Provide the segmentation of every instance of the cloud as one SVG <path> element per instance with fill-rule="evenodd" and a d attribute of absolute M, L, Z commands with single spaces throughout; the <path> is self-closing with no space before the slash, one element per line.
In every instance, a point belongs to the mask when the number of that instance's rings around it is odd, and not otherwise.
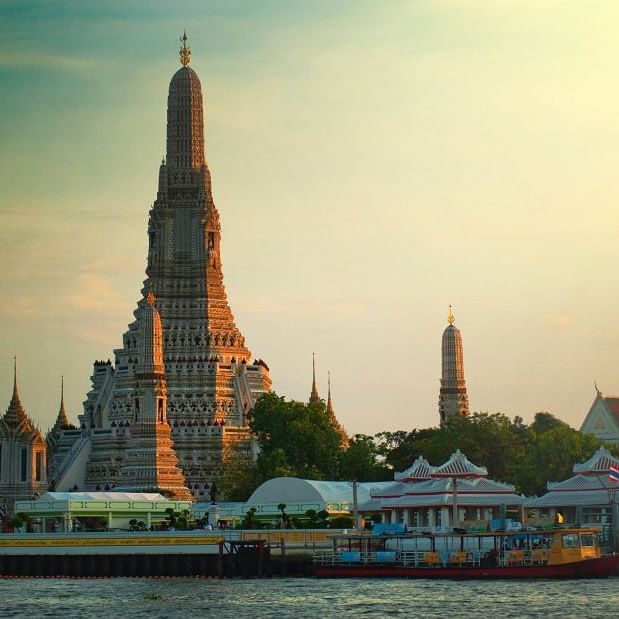
<path fill-rule="evenodd" d="M 124 315 L 127 311 L 127 307 L 126 302 L 123 297 L 114 287 L 110 278 L 100 274 L 88 273 L 78 275 L 78 291 L 69 295 L 68 299 L 71 306 L 76 309 L 92 311 L 98 314 L 111 315 Z"/>
<path fill-rule="evenodd" d="M 47 53 L 31 52 L 6 52 L 0 53 L 0 66 L 10 66 L 11 68 L 24 67 L 55 68 L 59 69 L 80 70 L 90 70 L 101 67 L 103 63 L 99 60 L 91 59 L 78 55 L 56 55 Z"/>
<path fill-rule="evenodd" d="M 546 314 L 543 318 L 544 324 L 551 327 L 562 329 L 571 329 L 574 324 L 574 316 L 567 314 Z"/>
<path fill-rule="evenodd" d="M 255 313 L 283 313 L 311 315 L 364 313 L 367 309 L 365 305 L 357 302 L 342 300 L 322 300 L 308 299 L 284 300 L 272 298 L 241 298 L 235 304 L 235 306 L 246 312 Z"/>

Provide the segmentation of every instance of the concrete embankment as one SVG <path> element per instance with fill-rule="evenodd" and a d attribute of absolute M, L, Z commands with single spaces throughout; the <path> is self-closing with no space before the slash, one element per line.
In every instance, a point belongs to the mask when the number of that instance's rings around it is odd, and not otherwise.
<path fill-rule="evenodd" d="M 243 578 L 262 577 L 307 576 L 312 574 L 311 558 L 308 554 L 267 557 L 260 558 L 258 552 L 245 552 L 241 554 L 219 556 L 210 554 L 196 555 L 167 554 L 163 555 L 129 555 L 125 554 L 111 555 L 0 555 L 0 577 L 130 577 L 239 577 Z"/>
<path fill-rule="evenodd" d="M 311 548 L 286 549 L 285 541 L 272 542 L 262 539 L 227 539 L 215 533 L 208 535 L 189 532 L 185 534 L 120 534 L 39 536 L 41 535 L 3 536 L 0 540 L 0 577 L 221 577 L 302 576 L 311 574 Z"/>

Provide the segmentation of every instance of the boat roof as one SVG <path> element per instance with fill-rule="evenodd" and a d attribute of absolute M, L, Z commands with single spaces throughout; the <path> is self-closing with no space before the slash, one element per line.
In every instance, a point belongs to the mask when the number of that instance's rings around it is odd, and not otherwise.
<path fill-rule="evenodd" d="M 392 539 L 406 539 L 440 537 L 474 538 L 481 537 L 525 537 L 529 535 L 536 536 L 550 536 L 558 533 L 562 534 L 575 533 L 599 533 L 599 529 L 592 527 L 566 527 L 564 528 L 542 529 L 536 529 L 512 531 L 455 532 L 449 531 L 419 532 L 419 531 L 403 533 L 388 533 L 375 535 L 370 533 L 349 533 L 335 534 L 329 537 L 336 539 L 373 539 L 377 540 Z"/>

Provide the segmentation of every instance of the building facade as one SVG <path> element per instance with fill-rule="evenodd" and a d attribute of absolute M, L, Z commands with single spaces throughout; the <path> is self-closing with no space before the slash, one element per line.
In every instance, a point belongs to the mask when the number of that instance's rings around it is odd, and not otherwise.
<path fill-rule="evenodd" d="M 460 450 L 456 450 L 446 463 L 434 467 L 421 455 L 405 472 L 395 473 L 393 483 L 381 486 L 371 492 L 371 499 L 361 506 L 361 511 L 367 514 L 380 513 L 384 524 L 404 524 L 409 528 L 425 530 L 444 530 L 454 526 L 475 530 L 485 530 L 491 525 L 491 521 L 506 518 L 510 511 L 516 513 L 519 519 L 524 497 L 515 492 L 515 486 L 490 479 L 486 468 L 472 464 Z"/>
<path fill-rule="evenodd" d="M 600 440 L 608 443 L 619 444 L 619 397 L 615 396 L 606 396 L 596 388 L 596 394 L 593 402 L 586 416 L 580 429 L 580 432 L 593 435 Z"/>
<path fill-rule="evenodd" d="M 452 416 L 469 414 L 469 404 L 464 372 L 463 349 L 461 333 L 458 328 L 454 325 L 455 319 L 450 307 L 448 318 L 448 326 L 444 331 L 442 337 L 442 373 L 440 382 L 439 401 L 439 407 L 440 423 L 442 424 Z"/>
<path fill-rule="evenodd" d="M 114 361 L 95 361 L 92 377 L 92 387 L 87 395 L 77 437 L 64 431 L 51 458 L 54 462 L 54 488 L 59 491 L 75 488 L 90 490 L 110 488 L 120 484 L 129 489 L 128 454 L 143 437 L 141 422 L 145 394 L 165 408 L 165 417 L 170 427 L 173 451 L 184 476 L 186 486 L 197 500 L 207 496 L 220 469 L 227 446 L 234 445 L 239 449 L 251 449 L 251 437 L 247 427 L 247 415 L 260 395 L 270 390 L 271 382 L 267 365 L 261 360 L 253 360 L 229 306 L 223 280 L 219 215 L 213 199 L 210 173 L 205 157 L 202 91 L 197 73 L 189 67 L 191 56 L 185 36 L 180 53 L 181 66 L 170 82 L 167 107 L 167 154 L 159 169 L 157 196 L 149 215 L 147 275 L 134 319 L 124 334 L 122 346 L 114 351 Z M 145 345 L 143 323 L 149 294 L 162 325 L 161 344 L 161 378 L 144 379 L 145 356 L 153 352 Z"/>
<path fill-rule="evenodd" d="M 550 525 L 555 522 L 556 515 L 561 513 L 561 518 L 565 524 L 573 524 L 598 526 L 616 537 L 619 510 L 619 498 L 617 494 L 619 483 L 610 479 L 609 473 L 612 466 L 619 468 L 619 460 L 602 446 L 586 462 L 573 464 L 573 476 L 563 481 L 546 483 L 548 492 L 540 497 L 536 497 L 528 500 L 529 522 L 536 525 L 543 524 Z"/>
<path fill-rule="evenodd" d="M 0 420 L 0 505 L 5 516 L 12 512 L 14 501 L 19 500 L 28 500 L 38 495 L 47 488 L 47 470 L 46 443 L 41 432 L 27 415 L 21 402 L 18 390 L 16 364 L 14 370 L 14 384 L 12 398 L 4 416 Z"/>

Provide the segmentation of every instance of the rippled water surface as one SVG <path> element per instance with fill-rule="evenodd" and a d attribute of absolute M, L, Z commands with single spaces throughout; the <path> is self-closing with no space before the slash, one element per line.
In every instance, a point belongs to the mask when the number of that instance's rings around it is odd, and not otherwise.
<path fill-rule="evenodd" d="M 255 618 L 401 617 L 408 616 L 431 617 L 477 617 L 485 619 L 496 617 L 572 617 L 587 618 L 616 616 L 619 609 L 619 579 L 564 581 L 470 581 L 376 580 L 354 579 L 340 580 L 292 579 L 221 580 L 211 579 L 120 579 L 86 580 L 49 579 L 0 580 L 0 617 L 67 617 L 94 617 L 161 618 L 180 617 Z"/>

